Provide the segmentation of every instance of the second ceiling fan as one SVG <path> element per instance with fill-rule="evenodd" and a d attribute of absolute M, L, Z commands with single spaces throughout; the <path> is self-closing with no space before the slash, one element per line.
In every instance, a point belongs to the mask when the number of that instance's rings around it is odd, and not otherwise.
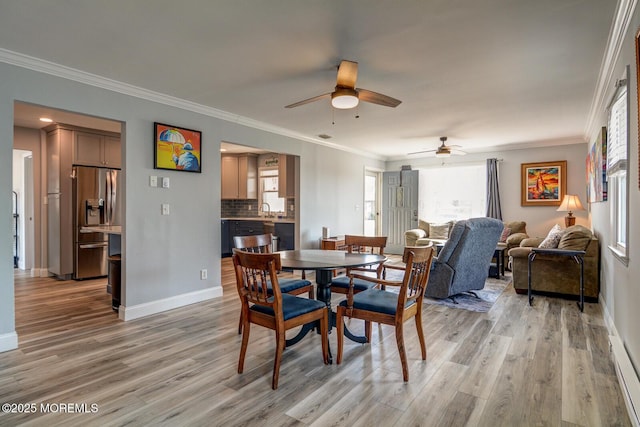
<path fill-rule="evenodd" d="M 360 101 L 367 102 L 390 107 L 397 107 L 401 101 L 386 95 L 375 92 L 365 89 L 355 87 L 357 78 L 358 68 L 358 63 L 352 61 L 342 60 L 338 68 L 336 84 L 334 91 L 296 102 L 292 104 L 285 106 L 285 108 L 293 108 L 323 99 L 327 98 L 331 98 L 332 106 L 339 109 L 347 109 L 356 107 Z"/>
<path fill-rule="evenodd" d="M 447 137 L 443 136 L 444 137 L 440 137 L 441 145 L 437 149 L 433 150 L 420 151 L 416 152 L 408 153 L 408 155 L 422 154 L 429 153 L 434 153 L 435 157 L 448 157 L 452 155 L 464 155 L 467 153 L 458 149 L 461 146 L 457 145 L 446 145 Z"/>

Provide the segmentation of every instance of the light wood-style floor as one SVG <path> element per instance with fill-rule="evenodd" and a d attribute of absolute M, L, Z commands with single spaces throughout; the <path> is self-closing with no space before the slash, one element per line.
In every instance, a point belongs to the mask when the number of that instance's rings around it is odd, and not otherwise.
<path fill-rule="evenodd" d="M 253 326 L 243 375 L 236 372 L 240 341 L 237 329 L 239 307 L 229 259 L 222 260 L 224 297 L 129 322 L 121 322 L 111 310 L 103 279 L 79 282 L 25 277 L 16 277 L 16 327 L 19 337 L 19 349 L 0 354 L 0 403 L 35 404 L 35 413 L 0 413 L 0 425 L 93 426 L 129 425 L 276 426 L 568 426 L 630 426 L 614 370 L 600 305 L 587 303 L 581 315 L 574 301 L 537 297 L 532 308 L 510 285 L 487 314 L 425 304 L 424 320 L 428 352 L 427 362 L 421 361 L 413 324 L 407 323 L 406 338 L 411 380 L 403 384 L 393 329 L 386 326 L 375 327 L 370 346 L 346 342 L 343 364 L 323 366 L 319 336 L 313 333 L 284 353 L 278 391 L 270 388 L 274 349 L 272 332 Z M 90 413 L 59 413 L 69 404 L 86 404 Z M 40 404 L 49 404 L 49 411 L 57 409 L 58 413 L 43 413 Z M 335 331 L 329 340 L 335 357 Z M 350 326 L 356 332 L 362 327 L 354 321 Z"/>

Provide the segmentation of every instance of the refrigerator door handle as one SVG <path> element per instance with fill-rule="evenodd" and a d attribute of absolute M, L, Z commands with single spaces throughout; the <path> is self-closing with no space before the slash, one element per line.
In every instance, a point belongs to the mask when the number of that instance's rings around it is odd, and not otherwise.
<path fill-rule="evenodd" d="M 80 244 L 79 247 L 81 249 L 92 249 L 96 248 L 107 247 L 108 246 L 108 242 L 104 242 L 104 243 L 82 244 Z"/>
<path fill-rule="evenodd" d="M 110 179 L 111 185 L 110 198 L 109 203 L 110 201 L 109 207 L 110 211 L 109 222 L 110 225 L 114 225 L 115 217 L 116 212 L 115 212 L 117 201 L 117 177 L 118 171 L 114 170 L 111 170 Z"/>
<path fill-rule="evenodd" d="M 112 187 L 111 178 L 111 171 L 107 170 L 106 173 L 106 197 L 105 218 L 105 222 L 108 226 L 111 224 L 111 198 L 112 200 L 111 191 Z"/>

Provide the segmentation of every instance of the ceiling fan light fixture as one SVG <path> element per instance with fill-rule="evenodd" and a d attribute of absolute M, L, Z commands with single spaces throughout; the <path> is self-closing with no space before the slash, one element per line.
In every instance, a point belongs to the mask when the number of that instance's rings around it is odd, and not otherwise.
<path fill-rule="evenodd" d="M 356 107 L 358 105 L 359 101 L 357 93 L 354 89 L 346 88 L 336 87 L 335 91 L 331 95 L 331 102 L 333 107 L 339 109 L 348 109 Z"/>
<path fill-rule="evenodd" d="M 435 155 L 435 157 L 442 158 L 450 157 L 451 155 L 450 151 L 438 150 Z"/>

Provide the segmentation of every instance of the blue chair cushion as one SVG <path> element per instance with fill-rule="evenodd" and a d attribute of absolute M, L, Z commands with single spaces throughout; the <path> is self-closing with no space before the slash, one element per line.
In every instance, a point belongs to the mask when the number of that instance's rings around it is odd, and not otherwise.
<path fill-rule="evenodd" d="M 326 304 L 318 300 L 299 297 L 287 294 L 282 294 L 283 317 L 285 321 L 292 318 L 317 310 L 323 308 L 327 308 Z M 272 316 L 275 316 L 272 307 L 255 304 L 249 309 L 251 310 Z"/>
<path fill-rule="evenodd" d="M 378 289 L 370 289 L 354 295 L 353 300 L 353 307 L 357 309 L 381 313 L 391 315 L 395 315 L 397 310 L 398 294 L 396 293 Z M 406 308 L 416 303 L 413 299 L 407 302 Z M 347 300 L 342 300 L 339 305 L 345 307 L 347 306 Z"/>
<path fill-rule="evenodd" d="M 375 285 L 375 283 L 369 282 L 361 279 L 355 278 L 354 281 L 354 290 L 358 292 L 364 291 L 373 288 Z M 349 288 L 350 278 L 347 276 L 341 276 L 333 279 L 331 283 L 331 287 L 340 288 L 345 289 L 345 290 Z"/>
<path fill-rule="evenodd" d="M 311 285 L 310 281 L 305 279 L 291 278 L 278 279 L 278 283 L 280 287 L 281 293 L 288 293 L 296 289 L 302 288 Z M 270 283 L 267 288 L 269 289 L 271 288 Z"/>

